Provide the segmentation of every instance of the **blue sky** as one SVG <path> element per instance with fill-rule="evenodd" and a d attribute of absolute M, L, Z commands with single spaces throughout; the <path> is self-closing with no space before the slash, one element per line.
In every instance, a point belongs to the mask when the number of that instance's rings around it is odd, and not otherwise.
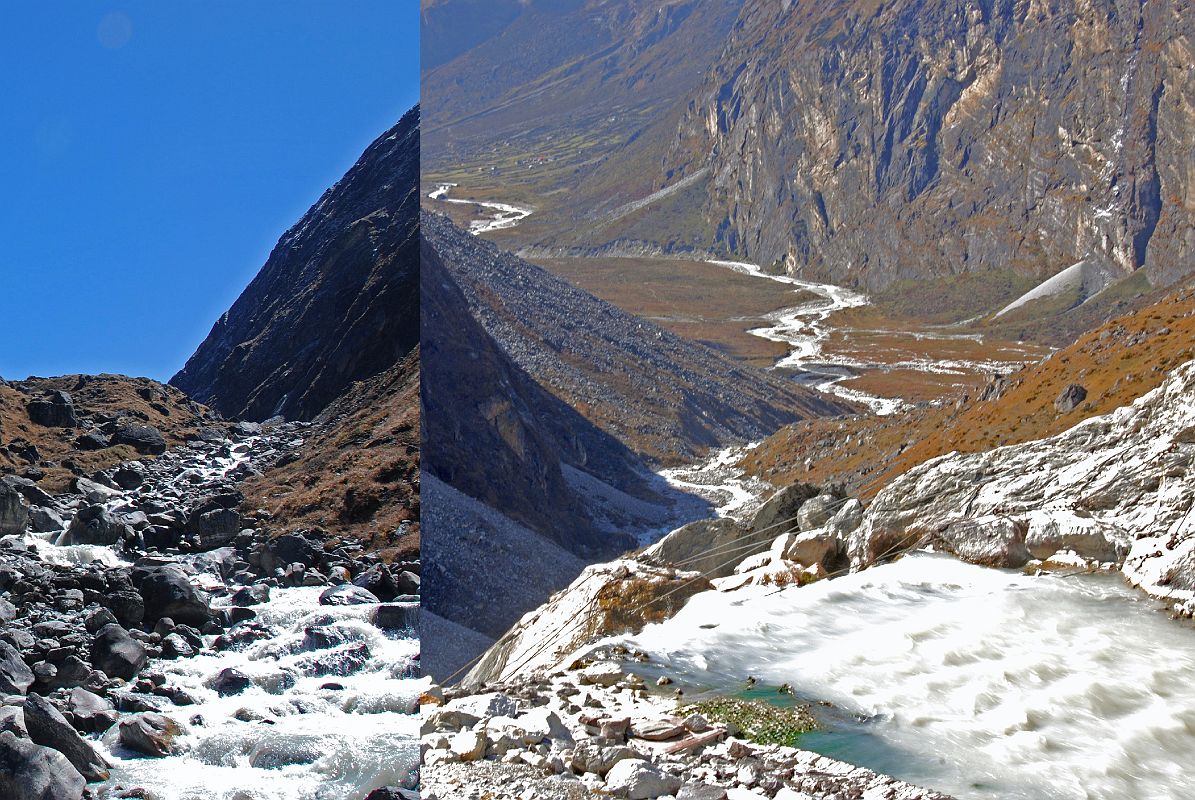
<path fill-rule="evenodd" d="M 273 244 L 352 163 L 372 140 L 418 100 L 418 2 L 414 0 L 180 0 L 43 2 L 5 2 L 0 27 L 0 374 L 11 380 L 33 375 L 114 372 L 167 380 L 183 363 L 264 262 Z"/>

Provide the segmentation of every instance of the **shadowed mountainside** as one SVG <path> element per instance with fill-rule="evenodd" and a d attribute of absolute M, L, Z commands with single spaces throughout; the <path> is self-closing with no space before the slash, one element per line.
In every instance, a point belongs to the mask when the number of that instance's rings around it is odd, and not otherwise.
<path fill-rule="evenodd" d="M 473 315 L 514 361 L 546 389 L 634 451 L 661 465 L 687 463 L 714 447 L 755 440 L 796 419 L 850 413 L 854 408 L 801 386 L 779 374 L 754 369 L 702 345 L 687 341 L 644 319 L 632 316 L 542 269 L 460 230 L 442 216 L 425 213 L 421 227 L 463 292 Z"/>
<path fill-rule="evenodd" d="M 279 415 L 298 420 L 311 420 L 356 381 L 368 379 L 396 365 L 418 342 L 418 223 L 419 111 L 417 106 L 368 147 L 356 164 L 279 240 L 264 267 L 170 383 L 228 416 L 259 420 Z"/>

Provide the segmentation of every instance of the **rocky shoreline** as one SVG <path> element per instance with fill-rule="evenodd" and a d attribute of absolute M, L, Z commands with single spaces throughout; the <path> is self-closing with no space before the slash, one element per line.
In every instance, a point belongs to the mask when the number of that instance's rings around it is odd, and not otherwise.
<path fill-rule="evenodd" d="M 184 732 L 206 721 L 189 707 L 204 702 L 194 689 L 174 684 L 165 666 L 178 660 L 240 650 L 279 634 L 275 627 L 257 620 L 274 591 L 297 587 L 321 588 L 320 607 L 368 606 L 368 619 L 384 636 L 413 636 L 418 605 L 420 563 L 385 564 L 354 542 L 329 543 L 299 532 L 273 536 L 265 512 L 243 513 L 238 482 L 293 457 L 303 442 L 303 424 L 236 424 L 204 428 L 193 441 L 151 460 L 128 462 L 74 481 L 74 491 L 51 496 L 29 478 L 9 475 L 0 482 L 0 788 L 0 796 L 14 800 L 70 800 L 83 797 L 160 797 L 152 785 L 116 785 L 107 753 L 120 752 L 123 757 L 163 758 L 185 751 Z M 308 627 L 300 649 L 307 655 L 303 676 L 347 676 L 362 668 L 370 656 L 369 642 L 345 641 L 332 614 Z M 252 688 L 257 678 L 230 666 L 211 675 L 201 692 L 227 698 Z M 408 796 L 414 779 L 368 795 L 377 798 Z M 282 704 L 297 675 L 285 675 L 271 690 Z M 406 677 L 416 678 L 417 656 Z M 245 724 L 264 721 L 246 716 Z"/>
<path fill-rule="evenodd" d="M 736 725 L 688 712 L 664 689 L 654 691 L 614 660 L 581 661 L 552 673 L 474 689 L 435 689 L 424 696 L 422 795 L 425 800 L 521 800 L 607 797 L 688 800 L 947 800 L 947 796 L 795 747 L 750 741 Z"/>

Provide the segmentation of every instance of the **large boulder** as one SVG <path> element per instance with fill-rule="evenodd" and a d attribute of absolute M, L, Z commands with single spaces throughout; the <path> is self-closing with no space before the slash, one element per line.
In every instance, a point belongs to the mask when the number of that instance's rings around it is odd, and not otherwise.
<path fill-rule="evenodd" d="M 160 455 L 165 452 L 167 448 L 165 440 L 161 432 L 156 428 L 146 425 L 125 423 L 117 427 L 110 440 L 112 445 L 129 445 L 142 454 Z"/>
<path fill-rule="evenodd" d="M 396 580 L 389 570 L 383 564 L 376 564 L 364 571 L 353 580 L 353 584 L 370 592 L 383 602 L 388 602 L 392 600 L 400 593 Z"/>
<path fill-rule="evenodd" d="M 0 482 L 0 536 L 22 534 L 26 529 L 29 518 L 29 512 L 25 501 L 21 494 L 15 488 Z"/>
<path fill-rule="evenodd" d="M 1117 562 L 1123 554 L 1123 547 L 1117 544 L 1118 532 L 1113 526 L 1090 517 L 1068 514 L 1058 510 L 1046 515 L 1037 515 L 1030 517 L 1025 538 L 1026 547 L 1034 558 L 1045 559 L 1061 550 L 1070 550 L 1082 557 L 1103 562 Z"/>
<path fill-rule="evenodd" d="M 187 524 L 187 531 L 194 536 L 197 547 L 202 550 L 224 547 L 233 541 L 242 530 L 244 520 L 235 509 L 223 508 L 216 508 L 191 516 Z"/>
<path fill-rule="evenodd" d="M 278 568 L 283 568 L 294 563 L 299 563 L 307 567 L 315 565 L 319 558 L 321 551 L 315 544 L 299 534 L 287 533 L 273 539 L 266 544 L 261 556 L 261 566 L 268 574 Z"/>
<path fill-rule="evenodd" d="M 35 676 L 18 651 L 6 642 L 0 640 L 0 694 L 9 695 L 23 695 L 34 682 Z"/>
<path fill-rule="evenodd" d="M 691 522 L 673 531 L 645 551 L 644 555 L 659 563 L 673 565 L 683 569 L 700 572 L 712 578 L 724 577 L 733 574 L 734 564 L 746 557 L 765 549 L 775 537 L 775 532 L 767 531 L 757 534 L 747 531 L 735 520 L 727 517 Z"/>
<path fill-rule="evenodd" d="M 13 733 L 6 731 L 0 734 L 0 798 L 7 800 L 79 800 L 83 796 L 86 780 L 62 753 L 16 737 Z"/>
<path fill-rule="evenodd" d="M 139 753 L 153 757 L 163 757 L 180 752 L 182 748 L 178 738 L 185 732 L 185 728 L 175 720 L 159 713 L 151 712 L 142 712 L 123 719 L 119 725 L 119 741 L 122 746 Z"/>
<path fill-rule="evenodd" d="M 801 482 L 797 482 L 781 489 L 775 493 L 757 510 L 750 523 L 750 530 L 761 533 L 770 533 L 772 538 L 797 528 L 797 513 L 805 502 L 819 494 L 820 490 L 815 486 Z"/>
<path fill-rule="evenodd" d="M 325 605 L 336 606 L 377 604 L 381 602 L 378 597 L 367 590 L 352 584 L 344 584 L 326 589 L 319 597 L 319 605 Z"/>
<path fill-rule="evenodd" d="M 91 646 L 91 660 L 94 666 L 110 677 L 131 680 L 145 665 L 148 660 L 147 650 L 122 627 L 115 623 L 109 623 L 98 630 Z"/>
<path fill-rule="evenodd" d="M 1018 568 L 1029 562 L 1030 556 L 1025 539 L 1026 528 L 1022 523 L 1009 517 L 1000 515 L 991 515 L 979 518 L 959 520 L 951 523 L 937 535 L 936 542 L 938 546 L 965 561 L 984 566 L 1003 568 Z"/>
<path fill-rule="evenodd" d="M 821 565 L 830 574 L 849 568 L 849 559 L 845 542 L 832 531 L 824 528 L 800 533 L 787 533 L 777 538 L 773 545 L 772 553 L 777 558 L 796 563 L 806 567 Z"/>
<path fill-rule="evenodd" d="M 640 759 L 630 758 L 618 761 L 607 773 L 605 791 L 610 794 L 630 800 L 647 800 L 667 795 L 673 795 L 682 785 L 681 779 L 663 771 L 650 762 Z"/>
<path fill-rule="evenodd" d="M 822 493 L 807 500 L 801 507 L 797 513 L 798 526 L 801 531 L 810 531 L 823 527 L 844 504 L 843 500 L 828 493 Z"/>
<path fill-rule="evenodd" d="M 82 687 L 77 687 L 71 690 L 68 702 L 68 706 L 79 729 L 88 733 L 100 733 L 109 729 L 115 724 L 119 716 L 110 702 L 104 698 Z"/>
<path fill-rule="evenodd" d="M 139 589 L 145 605 L 145 623 L 153 623 L 163 618 L 169 618 L 178 623 L 201 627 L 213 618 L 207 598 L 195 588 L 181 568 L 171 565 L 155 567 L 144 571 L 140 581 Z"/>
<path fill-rule="evenodd" d="M 109 765 L 87 741 L 83 739 L 59 711 L 44 698 L 36 694 L 30 694 L 24 701 L 24 723 L 32 741 L 62 753 L 81 775 L 89 782 L 102 781 L 109 777 Z"/>
<path fill-rule="evenodd" d="M 30 401 L 26 407 L 29 418 L 35 424 L 47 427 L 76 428 L 78 423 L 72 398 L 66 391 L 51 391 L 42 397 Z"/>
<path fill-rule="evenodd" d="M 1063 389 L 1054 402 L 1054 406 L 1057 412 L 1062 413 L 1069 413 L 1079 406 L 1086 398 L 1088 393 L 1085 387 L 1079 384 L 1073 383 Z"/>
<path fill-rule="evenodd" d="M 136 533 L 124 520 L 115 515 L 102 505 L 91 505 L 78 511 L 58 543 L 66 545 L 114 545 L 133 537 Z"/>

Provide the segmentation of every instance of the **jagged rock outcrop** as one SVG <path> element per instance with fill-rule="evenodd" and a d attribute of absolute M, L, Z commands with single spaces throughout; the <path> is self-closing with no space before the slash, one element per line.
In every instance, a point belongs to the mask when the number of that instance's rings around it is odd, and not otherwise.
<path fill-rule="evenodd" d="M 1195 75 L 1191 70 L 1195 18 L 1183 1 L 1068 0 L 1050 5 L 1031 0 L 898 2 L 883 4 L 821 0 L 747 0 L 725 47 L 683 120 L 661 186 L 709 168 L 706 216 L 720 243 L 755 263 L 781 263 L 789 272 L 878 289 L 901 279 L 1011 269 L 1040 280 L 1088 258 L 1105 262 L 1122 275 L 1144 266 L 1153 283 L 1168 283 L 1189 272 L 1195 252 L 1195 209 L 1190 154 L 1195 144 Z"/>
<path fill-rule="evenodd" d="M 419 112 L 417 106 L 370 145 L 355 165 L 279 241 L 258 276 L 214 326 L 211 333 L 171 383 L 226 415 L 260 420 L 277 415 L 309 421 L 356 382 L 370 378 L 396 365 L 418 342 L 418 224 Z"/>
<path fill-rule="evenodd" d="M 1056 436 L 975 454 L 949 454 L 916 467 L 889 484 L 868 508 L 862 524 L 849 539 L 853 565 L 860 568 L 913 543 L 932 543 L 967 560 L 994 566 L 1018 567 L 1032 558 L 1045 559 L 1060 551 L 1070 551 L 1082 560 L 1117 563 L 1129 581 L 1151 594 L 1186 602 L 1195 597 L 1195 528 L 1189 523 L 1195 497 L 1191 473 L 1195 460 L 1195 362 L 1188 362 L 1176 370 L 1162 385 L 1130 404 L 1103 416 L 1091 418 Z"/>

